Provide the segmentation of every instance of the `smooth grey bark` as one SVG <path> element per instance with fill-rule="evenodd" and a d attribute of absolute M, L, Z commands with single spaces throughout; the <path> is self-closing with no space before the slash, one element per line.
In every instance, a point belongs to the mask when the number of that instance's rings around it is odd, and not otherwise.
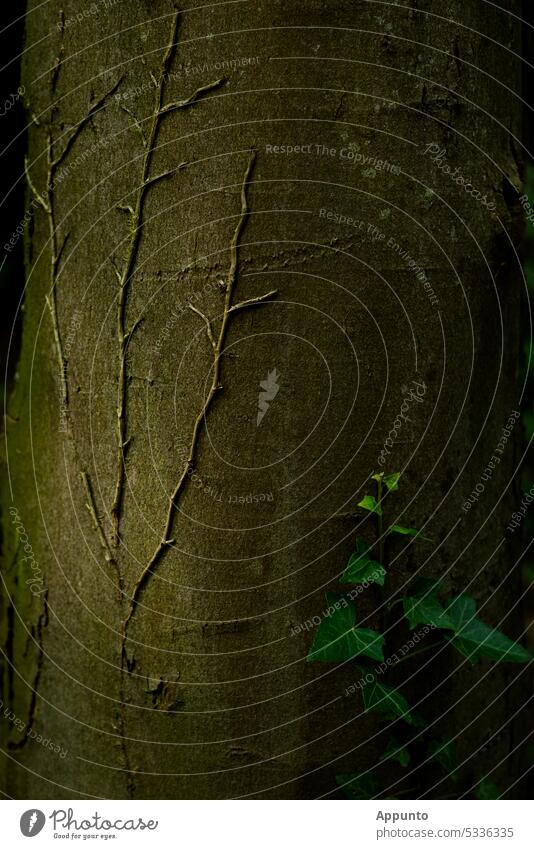
<path fill-rule="evenodd" d="M 358 772 L 375 762 L 385 746 L 374 716 L 362 714 L 360 699 L 341 697 L 357 673 L 305 662 L 313 632 L 294 628 L 324 611 L 324 590 L 335 587 L 362 519 L 356 508 L 412 380 L 425 382 L 425 397 L 392 446 L 387 471 L 404 470 L 398 521 L 427 527 L 433 546 L 391 547 L 395 588 L 424 563 L 424 574 L 445 574 L 446 588 L 473 591 L 495 624 L 514 607 L 519 585 L 510 554 L 508 544 L 493 553 L 513 509 L 513 439 L 479 502 L 466 515 L 462 509 L 517 402 L 514 385 L 518 346 L 519 269 L 509 238 L 519 214 L 510 185 L 519 188 L 519 61 L 492 39 L 518 52 L 521 33 L 515 20 L 487 3 L 398 6 L 359 2 L 244 2 L 189 6 L 174 26 L 174 10 L 168 2 L 104 4 L 78 22 L 87 4 L 70 3 L 29 4 L 23 77 L 28 93 L 30 179 L 41 198 L 27 236 L 27 276 L 22 353 L 7 426 L 9 482 L 4 491 L 3 701 L 27 724 L 68 752 L 64 758 L 11 728 L 3 764 L 2 790 L 18 798 L 122 797 L 151 798 L 308 798 L 335 792 L 335 773 Z M 520 771 L 510 721 L 522 694 L 513 669 L 469 668 L 447 653 L 437 667 L 413 679 L 413 700 L 439 686 L 424 708 L 432 716 L 449 709 L 439 729 L 463 728 L 464 786 L 505 757 L 495 780 Z M 467 195 L 423 151 L 433 143 L 497 206 L 495 215 Z M 29 593 L 27 568 L 8 511 L 18 509 L 47 593 Z M 274 368 L 279 389 L 257 425 L 260 384 Z M 365 625 L 380 625 L 375 589 L 357 598 Z M 424 270 L 436 300 L 409 266 L 410 257 Z M 502 624 L 509 634 L 518 633 L 517 614 Z M 273 152 L 282 145 L 311 147 L 297 153 Z M 263 303 L 230 308 L 275 290 Z M 340 225 L 328 212 L 356 219 Z M 488 710 L 488 692 L 503 695 Z"/>

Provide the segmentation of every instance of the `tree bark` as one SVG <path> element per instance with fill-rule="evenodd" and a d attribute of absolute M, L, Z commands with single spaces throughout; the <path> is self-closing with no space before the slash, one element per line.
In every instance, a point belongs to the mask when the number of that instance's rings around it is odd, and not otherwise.
<path fill-rule="evenodd" d="M 22 349 L 7 421 L 2 630 L 4 703 L 29 728 L 61 747 L 64 757 L 11 724 L 3 758 L 2 791 L 16 798 L 312 798 L 336 793 L 335 773 L 357 772 L 376 762 L 385 745 L 374 717 L 363 713 L 359 696 L 342 697 L 356 671 L 305 662 L 314 631 L 295 627 L 320 615 L 359 533 L 371 533 L 356 509 L 413 380 L 426 388 L 392 443 L 385 469 L 403 472 L 396 519 L 425 529 L 433 545 L 390 546 L 392 586 L 397 589 L 416 571 L 443 575 L 447 589 L 471 591 L 484 607 L 485 618 L 518 635 L 518 576 L 508 542 L 498 547 L 515 504 L 512 479 L 518 426 L 483 494 L 467 514 L 461 507 L 478 482 L 516 404 L 520 272 L 515 250 L 520 149 L 519 48 L 518 3 L 462 3 L 389 5 L 350 1 L 194 4 L 178 15 L 168 2 L 49 3 L 45 8 L 30 0 L 24 66 L 29 126 L 27 268 Z M 516 668 L 461 665 L 450 651 L 439 665 L 414 677 L 412 698 L 447 728 L 461 728 L 462 788 L 504 759 L 494 778 L 519 774 Z M 375 589 L 358 597 L 358 612 L 367 627 L 381 621 Z M 496 206 L 491 212 L 443 172 L 444 160 Z M 431 144 L 446 155 L 433 162 Z"/>

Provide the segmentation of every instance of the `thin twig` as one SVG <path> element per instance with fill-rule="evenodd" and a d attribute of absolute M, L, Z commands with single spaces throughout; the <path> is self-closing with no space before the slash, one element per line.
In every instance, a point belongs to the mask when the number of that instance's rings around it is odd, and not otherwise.
<path fill-rule="evenodd" d="M 116 585 L 117 597 L 120 603 L 123 597 L 122 586 L 122 581 L 118 564 L 111 550 L 105 533 L 102 525 L 102 521 L 96 510 L 96 503 L 93 488 L 88 474 L 83 470 L 80 474 L 86 491 L 87 499 L 86 506 L 91 517 L 99 538 L 104 554 L 104 559 L 113 567 L 116 578 Z"/>
<path fill-rule="evenodd" d="M 395 662 L 391 664 L 391 668 L 392 668 L 405 661 L 410 659 L 415 656 L 421 653 L 425 652 L 443 645 L 448 641 L 444 638 L 436 642 L 431 643 L 416 650 L 406 654 Z"/>
<path fill-rule="evenodd" d="M 216 350 L 216 343 L 213 334 L 212 330 L 211 323 L 205 314 L 200 311 L 193 305 L 189 303 L 188 305 L 191 310 L 201 317 L 204 322 L 206 326 L 207 332 L 208 337 L 213 349 Z"/>
<path fill-rule="evenodd" d="M 278 294 L 278 290 L 271 290 L 271 291 L 263 295 L 248 299 L 244 301 L 238 303 L 231 307 L 229 311 L 231 314 L 239 310 L 248 308 L 258 304 L 261 304 L 271 299 Z"/>
<path fill-rule="evenodd" d="M 82 128 L 87 122 L 104 103 L 109 96 L 114 93 L 121 81 L 122 76 L 113 87 L 91 105 L 86 115 L 79 123 L 67 141 L 60 156 L 54 157 L 54 144 L 51 127 L 48 131 L 47 142 L 47 169 L 46 202 L 39 194 L 32 183 L 26 163 L 26 173 L 30 188 L 43 207 L 47 215 L 49 225 L 50 261 L 50 289 L 46 299 L 50 314 L 55 345 L 59 368 L 60 394 L 60 400 L 62 412 L 65 417 L 67 433 L 71 433 L 69 410 L 69 396 L 66 360 L 63 351 L 58 313 L 56 291 L 59 264 L 68 238 L 68 233 L 59 249 L 53 199 L 56 172 L 60 164 L 64 159 Z"/>
<path fill-rule="evenodd" d="M 26 155 L 24 158 L 24 163 L 25 173 L 29 188 L 37 201 L 48 214 L 50 211 L 48 205 L 44 199 L 37 190 L 34 185 L 31 178 L 29 170 L 28 158 Z"/>
<path fill-rule="evenodd" d="M 181 166 L 177 167 L 179 168 L 169 170 L 158 175 L 152 177 L 148 177 L 145 182 L 145 187 L 152 186 L 158 182 L 167 178 L 175 174 L 179 169 L 180 171 Z"/>
<path fill-rule="evenodd" d="M 142 141 L 144 147 L 146 147 L 146 138 L 141 124 L 133 112 L 125 106 L 123 104 L 122 106 L 123 111 L 127 113 L 132 119 L 134 124 L 135 129 L 137 130 L 141 137 Z"/>
<path fill-rule="evenodd" d="M 105 560 L 110 563 L 115 562 L 109 547 L 102 525 L 101 519 L 96 512 L 96 507 L 94 495 L 91 483 L 88 474 L 83 470 L 80 475 L 84 484 L 87 496 L 87 501 L 86 506 L 93 520 L 94 526 L 98 534 L 104 553 Z"/>
<path fill-rule="evenodd" d="M 56 291 L 58 259 L 57 231 L 55 221 L 52 184 L 54 169 L 52 158 L 53 144 L 51 131 L 49 129 L 47 147 L 48 175 L 47 184 L 47 214 L 49 226 L 50 256 L 50 290 L 46 297 L 46 302 L 50 312 L 55 345 L 59 368 L 59 375 L 62 413 L 65 417 L 67 432 L 70 433 L 70 419 L 68 409 L 69 398 L 66 361 L 64 356 L 58 316 Z"/>
<path fill-rule="evenodd" d="M 72 130 L 62 150 L 57 156 L 52 158 L 52 166 L 54 170 L 58 168 L 65 158 L 71 149 L 83 128 L 88 122 L 100 109 L 108 98 L 115 93 L 123 79 L 122 75 L 107 92 L 91 104 L 87 113 Z"/>
<path fill-rule="evenodd" d="M 25 168 L 29 186 L 32 192 L 45 211 L 48 220 L 50 253 L 50 289 L 46 296 L 46 302 L 50 313 L 56 353 L 58 361 L 60 386 L 60 399 L 62 414 L 65 418 L 67 434 L 72 441 L 76 457 L 76 446 L 73 440 L 69 411 L 69 390 L 67 374 L 67 361 L 64 355 L 58 315 L 57 298 L 56 292 L 59 268 L 70 233 L 66 234 L 59 247 L 55 216 L 54 199 L 55 177 L 57 169 L 68 153 L 82 128 L 119 85 L 120 79 L 115 86 L 90 106 L 88 113 L 71 134 L 59 156 L 54 156 L 54 143 L 51 123 L 48 129 L 46 153 L 47 159 L 46 193 L 42 197 L 37 191 L 30 177 L 27 160 L 25 160 Z M 117 577 L 117 590 L 120 600 L 122 592 L 120 570 L 111 553 L 103 527 L 97 513 L 93 492 L 87 472 L 80 472 L 86 491 L 88 501 L 87 507 L 91 515 L 101 543 L 106 561 L 114 566 Z M 52 115 L 56 108 L 52 105 Z M 60 61 L 56 72 L 59 73 Z M 56 85 L 54 80 L 52 88 Z"/>
<path fill-rule="evenodd" d="M 173 111 L 193 105 L 201 99 L 202 99 L 204 95 L 222 86 L 227 82 L 226 78 L 221 78 L 209 84 L 199 87 L 196 91 L 183 101 L 177 101 L 167 104 L 160 109 L 160 115 L 166 115 Z"/>

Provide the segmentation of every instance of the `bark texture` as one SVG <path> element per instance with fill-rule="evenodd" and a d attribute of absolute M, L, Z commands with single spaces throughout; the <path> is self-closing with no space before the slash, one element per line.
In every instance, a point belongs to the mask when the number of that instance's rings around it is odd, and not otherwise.
<path fill-rule="evenodd" d="M 27 204 L 36 199 L 27 245 L 22 351 L 7 423 L 2 628 L 4 702 L 24 723 L 68 752 L 64 758 L 3 721 L 2 789 L 16 798 L 309 798 L 336 793 L 335 773 L 358 771 L 375 762 L 385 746 L 374 717 L 363 713 L 359 697 L 341 697 L 356 672 L 305 662 L 314 631 L 291 632 L 324 609 L 324 590 L 335 586 L 357 532 L 370 533 L 356 509 L 412 380 L 424 383 L 425 393 L 391 447 L 386 470 L 403 470 L 405 484 L 396 503 L 400 522 L 426 527 L 432 547 L 393 547 L 392 585 L 399 588 L 414 571 L 444 575 L 447 589 L 472 591 L 496 625 L 515 606 L 519 586 L 508 544 L 497 547 L 513 509 L 514 435 L 484 494 L 466 515 L 461 506 L 478 481 L 517 401 L 515 393 L 520 275 L 512 240 L 519 182 L 519 28 L 513 17 L 487 2 L 397 5 L 352 0 L 278 0 L 191 5 L 180 15 L 164 0 L 100 3 L 79 22 L 87 3 L 29 2 L 24 63 L 29 129 Z M 414 677 L 415 700 L 438 687 L 422 706 L 430 716 L 445 712 L 442 729 L 462 728 L 463 786 L 504 758 L 496 778 L 520 772 L 511 717 L 520 703 L 516 669 L 461 665 L 450 652 L 436 670 Z M 446 160 L 496 205 L 494 214 L 459 188 L 424 151 L 430 143 L 446 149 Z M 357 600 L 364 625 L 381 623 L 372 587 Z M 17 509 L 40 573 L 36 573 L 16 531 L 9 508 Z M 410 266 L 411 258 L 424 270 L 435 298 Z M 517 635 L 517 612 L 500 626 Z M 341 224 L 329 212 L 355 219 Z"/>

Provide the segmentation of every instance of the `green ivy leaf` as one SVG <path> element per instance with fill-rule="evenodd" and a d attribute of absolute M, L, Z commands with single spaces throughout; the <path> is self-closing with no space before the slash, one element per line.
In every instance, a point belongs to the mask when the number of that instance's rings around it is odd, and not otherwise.
<path fill-rule="evenodd" d="M 381 472 L 375 474 L 371 476 L 373 480 L 377 481 L 379 483 L 384 483 L 389 491 L 397 491 L 399 487 L 398 486 L 398 482 L 401 476 L 399 472 L 393 473 L 389 475 L 385 475 Z"/>
<path fill-rule="evenodd" d="M 441 740 L 432 740 L 429 744 L 427 751 L 428 758 L 436 761 L 450 774 L 452 778 L 455 778 L 455 771 L 457 767 L 457 762 L 454 745 L 453 741 L 445 739 Z"/>
<path fill-rule="evenodd" d="M 455 624 L 458 629 L 467 624 L 475 617 L 477 607 L 476 602 L 472 597 L 466 594 L 460 594 L 452 599 L 447 606 L 447 611 L 451 619 Z"/>
<path fill-rule="evenodd" d="M 356 551 L 351 555 L 346 568 L 339 583 L 360 584 L 366 582 L 374 582 L 383 587 L 385 580 L 385 569 L 376 561 L 372 560 L 370 554 L 371 548 L 361 539 L 356 539 Z"/>
<path fill-rule="evenodd" d="M 437 597 L 440 589 L 441 582 L 436 580 L 423 578 L 414 583 L 412 593 L 414 594 L 403 599 L 404 614 L 408 621 L 409 626 L 412 630 L 420 624 L 433 625 L 438 628 L 455 630 L 453 624 Z"/>
<path fill-rule="evenodd" d="M 525 663 L 531 659 L 531 654 L 521 645 L 512 641 L 501 632 L 488 626 L 480 620 L 475 620 L 463 628 L 457 637 L 453 637 L 450 641 L 454 647 L 473 662 L 482 657 L 487 657 L 493 660 L 520 663 Z"/>
<path fill-rule="evenodd" d="M 336 780 L 338 784 L 343 790 L 346 796 L 351 799 L 360 799 L 358 800 L 372 799 L 379 791 L 377 778 L 372 775 L 365 775 L 361 776 L 355 773 L 336 774 Z"/>
<path fill-rule="evenodd" d="M 374 660 L 384 661 L 383 650 L 383 645 L 385 641 L 385 637 L 372 629 L 362 628 L 355 628 L 353 632 L 354 636 L 355 644 L 358 648 L 357 654 L 363 655 L 369 657 Z"/>
<path fill-rule="evenodd" d="M 423 536 L 419 530 L 413 528 L 409 528 L 396 524 L 388 528 L 388 534 L 395 533 L 402 535 L 420 538 L 426 541 L 432 541 L 428 538 Z"/>
<path fill-rule="evenodd" d="M 375 710 L 384 714 L 386 718 L 391 719 L 400 717 L 410 724 L 415 724 L 410 712 L 409 706 L 403 695 L 396 689 L 379 681 L 375 678 L 371 683 L 364 683 L 362 690 L 364 707 L 366 711 L 370 711 Z"/>
<path fill-rule="evenodd" d="M 475 793 L 476 797 L 480 800 L 491 800 L 500 799 L 502 794 L 498 787 L 484 778 L 479 784 Z"/>
<path fill-rule="evenodd" d="M 384 660 L 382 647 L 385 639 L 381 634 L 370 629 L 355 627 L 355 610 L 353 605 L 348 603 L 343 597 L 332 593 L 327 593 L 326 598 L 329 605 L 335 608 L 320 624 L 312 646 L 307 657 L 308 661 L 341 662 L 363 655 L 374 660 Z"/>
<path fill-rule="evenodd" d="M 403 767 L 407 767 L 410 762 L 410 754 L 407 748 L 400 743 L 394 736 L 389 741 L 387 746 L 380 760 L 393 760 L 399 763 Z"/>
<path fill-rule="evenodd" d="M 358 503 L 358 506 L 370 512 L 378 515 L 382 515 L 382 510 L 380 506 L 377 502 L 374 496 L 370 495 L 365 495 L 363 499 Z"/>
<path fill-rule="evenodd" d="M 403 598 L 403 606 L 405 616 L 411 629 L 415 629 L 419 624 L 432 625 L 437 628 L 450 629 L 454 630 L 454 626 L 448 617 L 441 604 L 436 598 L 426 597 L 422 598 L 412 597 Z"/>
<path fill-rule="evenodd" d="M 387 476 L 384 476 L 383 481 L 389 491 L 392 492 L 399 490 L 398 482 L 401 476 L 399 472 L 393 473 Z"/>
<path fill-rule="evenodd" d="M 524 647 L 510 639 L 497 629 L 492 628 L 475 617 L 476 603 L 472 597 L 463 594 L 453 599 L 446 611 L 453 625 L 455 633 L 449 640 L 456 649 L 473 662 L 482 657 L 487 657 L 494 660 L 521 663 L 526 662 L 531 658 L 531 654 Z"/>

